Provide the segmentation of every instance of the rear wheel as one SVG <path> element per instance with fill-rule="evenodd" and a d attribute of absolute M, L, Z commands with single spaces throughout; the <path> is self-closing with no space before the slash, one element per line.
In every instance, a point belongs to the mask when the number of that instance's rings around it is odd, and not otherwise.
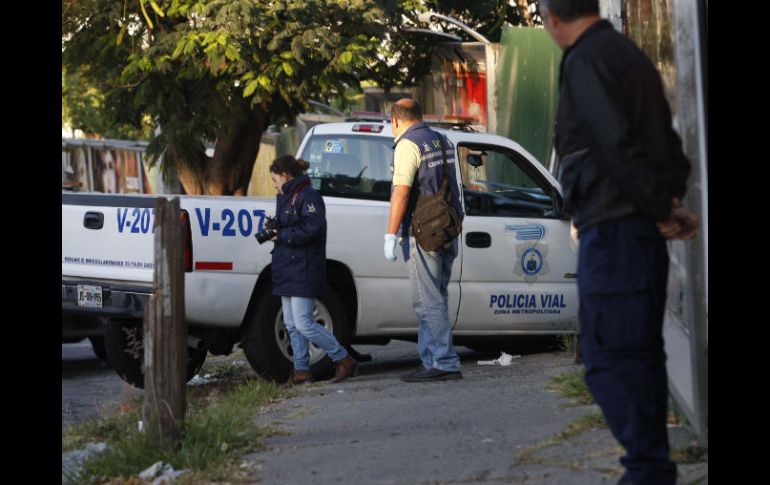
<path fill-rule="evenodd" d="M 252 367 L 260 376 L 278 382 L 286 381 L 293 366 L 293 351 L 288 331 L 283 321 L 283 312 L 280 297 L 272 295 L 268 290 L 260 297 L 255 308 L 250 314 L 250 320 L 245 327 L 241 342 L 244 352 Z M 342 345 L 347 344 L 349 336 L 347 318 L 342 301 L 333 289 L 329 288 L 325 294 L 316 298 L 316 308 L 313 319 L 332 333 Z M 331 375 L 333 363 L 325 351 L 310 342 L 310 357 L 311 369 L 315 376 L 324 377 Z"/>
<path fill-rule="evenodd" d="M 143 321 L 133 321 L 109 320 L 105 327 L 105 335 L 104 339 L 107 358 L 108 362 L 124 381 L 138 388 L 143 389 L 144 383 L 143 364 L 144 360 L 143 337 Z M 186 379 L 189 381 L 201 368 L 205 360 L 207 352 L 205 349 L 197 349 L 188 346 L 187 367 Z"/>
<path fill-rule="evenodd" d="M 98 336 L 90 336 L 89 339 L 91 343 L 93 351 L 98 358 L 102 360 L 107 360 L 107 356 L 105 342 L 105 338 L 102 334 Z"/>

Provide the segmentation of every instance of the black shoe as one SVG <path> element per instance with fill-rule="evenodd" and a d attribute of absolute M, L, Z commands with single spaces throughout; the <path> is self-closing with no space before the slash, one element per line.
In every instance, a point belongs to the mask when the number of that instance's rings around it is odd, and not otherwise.
<path fill-rule="evenodd" d="M 422 367 L 418 367 L 418 368 L 406 373 L 399 376 L 400 379 L 404 380 L 405 378 L 409 378 L 419 373 L 425 372 L 430 370 L 426 368 L 421 366 Z"/>
<path fill-rule="evenodd" d="M 367 362 L 372 361 L 372 356 L 369 354 L 362 354 L 358 352 L 349 345 L 345 347 L 349 354 L 358 362 Z"/>
<path fill-rule="evenodd" d="M 423 369 L 410 375 L 402 376 L 401 380 L 405 382 L 422 382 L 437 381 L 461 379 L 462 375 L 460 371 L 445 371 L 434 368 L 429 369 Z"/>

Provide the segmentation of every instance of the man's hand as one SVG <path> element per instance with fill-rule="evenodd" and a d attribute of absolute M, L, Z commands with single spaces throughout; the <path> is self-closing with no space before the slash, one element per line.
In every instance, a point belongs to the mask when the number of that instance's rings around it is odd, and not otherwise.
<path fill-rule="evenodd" d="M 684 207 L 678 199 L 673 200 L 671 215 L 668 220 L 657 224 L 660 232 L 665 239 L 676 239 L 689 240 L 694 238 L 700 227 L 699 219 L 696 214 Z"/>
<path fill-rule="evenodd" d="M 396 260 L 395 250 L 396 242 L 396 238 L 395 234 L 385 234 L 384 239 L 385 239 L 384 248 L 384 254 L 386 259 L 392 262 Z"/>

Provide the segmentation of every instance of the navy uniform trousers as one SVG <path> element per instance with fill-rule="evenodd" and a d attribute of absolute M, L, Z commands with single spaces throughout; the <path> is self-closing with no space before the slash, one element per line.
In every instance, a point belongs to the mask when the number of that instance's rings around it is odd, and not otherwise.
<path fill-rule="evenodd" d="M 654 222 L 640 217 L 625 217 L 586 228 L 579 233 L 578 281 L 580 330 L 587 385 L 602 411 L 613 435 L 623 445 L 627 454 L 620 460 L 627 471 L 619 483 L 648 484 L 675 484 L 677 467 L 670 461 L 666 422 L 668 393 L 662 330 L 669 262 L 666 244 Z"/>

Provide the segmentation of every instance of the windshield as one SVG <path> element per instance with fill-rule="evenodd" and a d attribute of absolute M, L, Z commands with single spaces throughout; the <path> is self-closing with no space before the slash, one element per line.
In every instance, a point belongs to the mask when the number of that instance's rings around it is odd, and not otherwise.
<path fill-rule="evenodd" d="M 348 197 L 387 201 L 390 199 L 392 176 L 393 141 L 387 137 L 340 135 L 328 134 L 330 135 L 315 135 L 311 137 L 300 156 L 311 164 L 307 172 L 315 189 L 325 196 Z"/>

